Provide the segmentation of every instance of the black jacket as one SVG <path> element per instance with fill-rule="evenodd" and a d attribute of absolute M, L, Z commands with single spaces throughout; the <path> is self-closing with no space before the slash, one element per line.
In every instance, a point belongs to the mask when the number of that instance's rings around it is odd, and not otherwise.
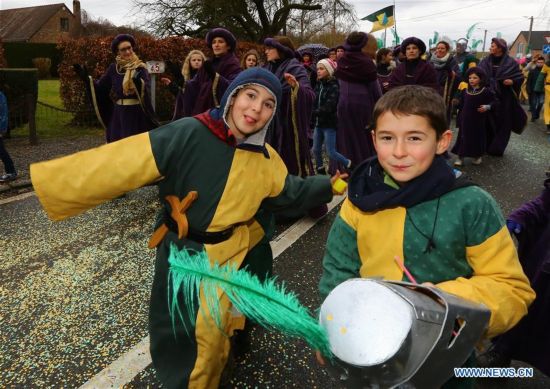
<path fill-rule="evenodd" d="M 332 128 L 336 129 L 337 125 L 337 108 L 339 96 L 339 86 L 338 81 L 334 78 L 327 80 L 318 80 L 317 84 L 315 88 L 316 95 L 313 112 L 313 123 L 315 127 L 326 128 Z"/>
<path fill-rule="evenodd" d="M 534 90 L 537 79 L 542 69 L 542 66 L 541 68 L 537 67 L 535 67 L 528 72 L 528 75 L 526 83 L 526 89 L 528 93 L 532 93 Z"/>

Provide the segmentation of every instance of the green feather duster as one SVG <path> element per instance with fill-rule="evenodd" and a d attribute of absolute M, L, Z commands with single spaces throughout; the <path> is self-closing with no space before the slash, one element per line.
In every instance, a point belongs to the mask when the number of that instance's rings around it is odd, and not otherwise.
<path fill-rule="evenodd" d="M 269 330 L 279 331 L 286 335 L 303 339 L 314 349 L 318 350 L 324 355 L 328 357 L 332 356 L 326 332 L 299 301 L 293 292 L 287 291 L 283 283 L 276 283 L 274 278 L 267 280 L 263 283 L 254 275 L 244 270 L 238 270 L 233 266 L 227 265 L 221 267 L 217 264 L 212 265 L 206 251 L 194 252 L 184 249 L 180 251 L 176 246 L 172 245 L 169 260 L 170 267 L 169 274 L 169 282 L 171 289 L 169 296 L 169 307 L 174 328 L 177 315 L 189 333 L 186 323 L 196 324 L 194 314 L 199 297 L 201 286 L 207 305 L 208 310 L 219 329 L 222 330 L 220 307 L 218 297 L 219 289 L 223 290 L 231 302 L 243 315 Z M 184 296 L 184 303 L 187 307 L 188 317 L 184 319 L 178 300 L 179 292 Z M 205 313 L 201 307 L 201 315 Z"/>

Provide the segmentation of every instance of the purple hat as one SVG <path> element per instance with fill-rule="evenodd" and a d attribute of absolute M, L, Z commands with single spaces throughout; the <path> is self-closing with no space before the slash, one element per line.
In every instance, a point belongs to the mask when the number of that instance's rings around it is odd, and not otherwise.
<path fill-rule="evenodd" d="M 495 45 L 496 45 L 503 50 L 503 53 L 507 53 L 508 49 L 507 43 L 504 39 L 495 37 L 491 39 L 491 42 L 495 43 Z"/>
<path fill-rule="evenodd" d="M 113 40 L 111 44 L 111 49 L 114 55 L 115 54 L 116 54 L 118 50 L 118 45 L 122 42 L 126 41 L 130 43 L 133 49 L 135 50 L 137 46 L 135 40 L 133 36 L 128 34 L 118 34 Z"/>
<path fill-rule="evenodd" d="M 214 38 L 219 37 L 223 38 L 231 49 L 228 51 L 234 51 L 237 45 L 237 41 L 235 37 L 231 32 L 226 29 L 222 28 L 214 28 L 209 31 L 206 36 L 206 41 L 207 45 L 211 48 Z"/>
<path fill-rule="evenodd" d="M 360 41 L 357 43 L 350 43 L 349 40 L 349 36 L 347 37 L 343 47 L 345 51 L 357 52 L 361 51 L 363 47 L 367 44 L 368 40 L 368 36 L 367 34 L 363 32 L 359 32 L 362 36 Z"/>
<path fill-rule="evenodd" d="M 275 38 L 266 38 L 264 41 L 264 45 L 270 47 L 272 47 L 278 50 L 280 54 L 287 58 L 295 58 L 295 52 L 293 48 L 286 46 L 281 43 Z"/>
<path fill-rule="evenodd" d="M 418 38 L 414 37 L 408 37 L 401 43 L 401 47 L 400 49 L 403 54 L 407 53 L 406 52 L 406 49 L 408 45 L 412 44 L 416 45 L 419 49 L 420 53 L 418 54 L 423 55 L 426 51 L 426 46 L 424 42 Z"/>
<path fill-rule="evenodd" d="M 401 45 L 397 44 L 399 45 L 396 45 L 393 49 L 392 53 L 395 58 L 398 58 L 400 53 L 401 53 Z"/>
<path fill-rule="evenodd" d="M 466 71 L 466 75 L 467 79 L 471 74 L 476 74 L 480 79 L 480 86 L 485 86 L 487 83 L 487 75 L 485 71 L 481 68 L 477 66 L 475 66 L 470 68 Z"/>

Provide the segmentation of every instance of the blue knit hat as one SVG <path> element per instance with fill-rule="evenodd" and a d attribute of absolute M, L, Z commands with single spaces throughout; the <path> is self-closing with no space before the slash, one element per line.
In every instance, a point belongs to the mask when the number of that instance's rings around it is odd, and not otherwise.
<path fill-rule="evenodd" d="M 282 87 L 280 81 L 274 74 L 267 70 L 259 67 L 254 67 L 243 71 L 233 80 L 226 90 L 222 97 L 220 107 L 211 111 L 211 116 L 215 119 L 223 119 L 226 125 L 228 125 L 227 117 L 229 112 L 231 98 L 235 96 L 239 90 L 249 85 L 258 85 L 264 87 L 275 98 L 275 108 L 272 116 L 268 121 L 262 130 L 257 133 L 250 136 L 247 143 L 263 145 L 266 132 L 271 122 L 277 113 L 279 108 L 282 97 Z"/>
<path fill-rule="evenodd" d="M 122 42 L 126 41 L 129 42 L 134 50 L 136 49 L 136 43 L 135 39 L 132 35 L 126 34 L 118 34 L 113 40 L 111 44 L 111 49 L 114 55 L 118 52 L 118 45 Z"/>

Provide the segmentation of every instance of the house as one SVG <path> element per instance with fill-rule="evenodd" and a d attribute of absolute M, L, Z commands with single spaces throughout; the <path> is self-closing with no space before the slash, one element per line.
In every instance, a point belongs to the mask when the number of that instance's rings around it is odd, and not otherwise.
<path fill-rule="evenodd" d="M 550 31 L 531 31 L 531 39 L 530 44 L 532 56 L 541 55 L 543 46 L 550 43 L 546 38 L 547 36 L 550 40 Z M 512 57 L 516 58 L 520 58 L 525 55 L 529 36 L 529 31 L 521 31 L 511 46 L 509 53 Z"/>
<path fill-rule="evenodd" d="M 64 3 L 60 3 L 31 7 L 7 9 L 0 10 L 0 39 L 2 42 L 39 43 L 57 43 L 60 38 L 68 37 L 75 38 L 79 37 L 81 32 L 81 14 L 80 1 L 74 0 L 72 12 L 66 7 Z"/>

